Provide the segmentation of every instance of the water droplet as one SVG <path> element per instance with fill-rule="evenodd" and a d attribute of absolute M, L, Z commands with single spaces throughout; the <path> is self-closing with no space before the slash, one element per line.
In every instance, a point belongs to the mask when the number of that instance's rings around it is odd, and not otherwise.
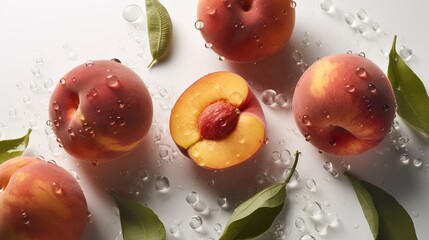
<path fill-rule="evenodd" d="M 403 148 L 407 146 L 409 142 L 409 138 L 407 137 L 402 137 L 402 136 L 398 138 L 397 142 L 401 148 Z"/>
<path fill-rule="evenodd" d="M 296 8 L 297 4 L 295 1 L 292 1 L 290 4 L 291 9 L 292 8 Z"/>
<path fill-rule="evenodd" d="M 194 24 L 195 29 L 200 30 L 202 30 L 204 28 L 204 24 L 202 20 L 197 20 Z"/>
<path fill-rule="evenodd" d="M 221 224 L 220 223 L 216 223 L 213 228 L 216 233 L 220 235 L 222 232 L 223 228 Z"/>
<path fill-rule="evenodd" d="M 374 32 L 379 33 L 381 32 L 381 28 L 379 23 L 373 22 L 375 23 L 372 23 L 371 27 Z"/>
<path fill-rule="evenodd" d="M 163 192 L 167 191 L 170 187 L 170 183 L 168 178 L 164 176 L 157 176 L 155 180 L 154 187 L 156 191 Z"/>
<path fill-rule="evenodd" d="M 302 123 L 306 126 L 311 126 L 311 121 L 308 115 L 304 115 L 302 118 Z"/>
<path fill-rule="evenodd" d="M 303 37 L 302 42 L 304 46 L 309 46 L 310 44 L 310 39 L 307 37 Z"/>
<path fill-rule="evenodd" d="M 206 6 L 206 13 L 210 15 L 214 15 L 216 13 L 216 9 L 212 7 L 208 6 L 207 8 Z"/>
<path fill-rule="evenodd" d="M 224 5 L 226 8 L 230 8 L 232 4 L 231 0 L 223 0 L 224 4 Z"/>
<path fill-rule="evenodd" d="M 405 46 L 402 46 L 400 50 L 399 49 L 399 53 L 400 57 L 406 61 L 409 61 L 411 58 L 413 54 L 413 53 L 412 49 L 409 48 Z"/>
<path fill-rule="evenodd" d="M 187 194 L 186 198 L 186 202 L 192 206 L 197 204 L 200 201 L 199 194 L 193 191 L 193 192 Z"/>
<path fill-rule="evenodd" d="M 40 68 L 36 66 L 32 66 L 34 67 L 31 67 L 31 71 L 34 76 L 37 77 L 41 75 Z"/>
<path fill-rule="evenodd" d="M 217 199 L 217 205 L 222 208 L 225 209 L 228 207 L 228 201 L 226 197 L 224 196 L 219 196 Z"/>
<path fill-rule="evenodd" d="M 189 222 L 190 227 L 194 230 L 199 230 L 201 229 L 203 225 L 203 221 L 201 217 L 199 216 L 192 216 Z"/>
<path fill-rule="evenodd" d="M 170 148 L 166 146 L 161 146 L 159 149 L 159 156 L 160 158 L 165 160 L 169 158 L 169 153 Z"/>
<path fill-rule="evenodd" d="M 29 105 L 31 102 L 31 97 L 29 95 L 25 95 L 24 94 L 23 99 L 24 104 Z"/>
<path fill-rule="evenodd" d="M 284 164 L 289 164 L 291 161 L 292 156 L 289 150 L 285 149 L 284 148 L 281 152 L 280 157 L 281 162 L 286 163 Z"/>
<path fill-rule="evenodd" d="M 13 119 L 16 118 L 17 118 L 17 110 L 15 108 L 11 108 L 10 110 L 9 108 L 9 117 Z"/>
<path fill-rule="evenodd" d="M 343 17 L 344 17 L 344 19 L 347 25 L 352 26 L 354 26 L 356 22 L 354 15 L 348 12 L 346 12 Z"/>
<path fill-rule="evenodd" d="M 99 165 L 99 162 L 97 161 L 91 161 L 91 165 L 94 166 L 94 167 Z"/>
<path fill-rule="evenodd" d="M 337 178 L 341 175 L 334 169 L 332 169 L 330 172 L 333 177 Z"/>
<path fill-rule="evenodd" d="M 364 24 L 358 26 L 358 32 L 363 36 L 367 34 L 367 30 L 368 30 L 366 25 L 362 25 Z"/>
<path fill-rule="evenodd" d="M 0 185 L 0 192 L 1 194 L 4 190 L 4 187 L 1 183 Z"/>
<path fill-rule="evenodd" d="M 421 167 L 423 162 L 421 158 L 419 157 L 417 157 L 413 159 L 413 163 L 414 167 L 418 167 L 417 168 Z"/>
<path fill-rule="evenodd" d="M 106 86 L 110 88 L 118 88 L 120 83 L 118 77 L 114 75 L 109 75 L 106 77 L 105 84 Z"/>
<path fill-rule="evenodd" d="M 54 84 L 53 85 L 53 81 L 52 79 L 47 77 L 47 79 L 46 77 L 43 81 L 43 85 L 46 90 L 52 90 L 52 88 Z"/>
<path fill-rule="evenodd" d="M 305 133 L 304 136 L 306 141 L 309 142 L 311 141 L 311 135 L 309 133 Z"/>
<path fill-rule="evenodd" d="M 329 112 L 326 110 L 324 110 L 322 114 L 323 114 L 323 115 L 326 119 L 330 119 L 330 117 L 331 117 Z"/>
<path fill-rule="evenodd" d="M 307 213 L 311 218 L 318 219 L 322 217 L 322 208 L 319 202 L 315 201 L 307 201 L 303 209 L 303 211 Z"/>
<path fill-rule="evenodd" d="M 390 108 L 388 104 L 384 104 L 382 108 L 383 111 L 389 111 Z"/>
<path fill-rule="evenodd" d="M 94 61 L 90 60 L 88 60 L 87 62 L 86 60 L 85 66 L 89 67 L 94 65 Z"/>
<path fill-rule="evenodd" d="M 399 158 L 401 163 L 405 165 L 408 165 L 410 161 L 410 158 L 407 153 L 402 153 L 404 154 L 401 154 Z"/>
<path fill-rule="evenodd" d="M 298 240 L 315 240 L 317 239 L 312 236 L 313 235 L 308 234 L 304 234 L 306 235 L 302 235 Z"/>
<path fill-rule="evenodd" d="M 323 164 L 323 168 L 327 171 L 332 171 L 333 170 L 333 166 L 332 162 L 326 162 Z"/>
<path fill-rule="evenodd" d="M 332 0 L 322 0 L 320 4 L 321 9 L 326 12 L 328 12 L 332 10 L 333 9 L 333 5 Z"/>
<path fill-rule="evenodd" d="M 363 79 L 367 78 L 368 76 L 368 74 L 365 68 L 361 67 L 358 67 L 355 71 L 357 76 Z"/>
<path fill-rule="evenodd" d="M 276 95 L 274 100 L 277 105 L 284 108 L 289 106 L 289 102 L 287 96 L 284 94 L 281 93 Z"/>
<path fill-rule="evenodd" d="M 367 22 L 369 19 L 367 12 L 363 9 L 358 9 L 360 10 L 357 10 L 356 14 L 359 20 L 361 20 L 363 22 Z"/>
<path fill-rule="evenodd" d="M 278 151 L 273 151 L 271 155 L 271 159 L 275 162 L 279 161 L 281 157 L 281 153 Z"/>
<path fill-rule="evenodd" d="M 336 146 L 336 143 L 335 139 L 330 139 L 330 141 L 329 142 L 331 146 Z"/>
<path fill-rule="evenodd" d="M 30 219 L 26 211 L 25 210 L 21 210 L 20 214 L 21 214 L 22 221 L 25 225 L 29 225 L 30 223 Z"/>
<path fill-rule="evenodd" d="M 412 210 L 411 215 L 416 218 L 419 216 L 419 213 L 415 211 L 413 211 Z"/>
<path fill-rule="evenodd" d="M 271 89 L 267 89 L 263 91 L 261 95 L 261 99 L 264 104 L 268 106 L 272 106 L 275 105 L 275 96 L 277 95 L 276 91 L 275 91 Z"/>
<path fill-rule="evenodd" d="M 311 192 L 316 192 L 317 188 L 317 187 L 316 183 L 314 179 L 308 179 L 307 178 L 306 183 L 305 185 L 307 190 Z"/>
<path fill-rule="evenodd" d="M 225 59 L 225 57 L 221 56 L 219 56 L 218 59 L 220 61 L 224 61 Z"/>
<path fill-rule="evenodd" d="M 298 185 L 299 181 L 299 174 L 297 170 L 295 170 L 292 175 L 288 184 L 286 185 L 292 187 L 296 187 Z M 285 170 L 283 174 L 284 179 L 285 179 L 289 176 L 292 169 L 290 168 L 289 168 Z"/>
<path fill-rule="evenodd" d="M 123 18 L 128 22 L 135 22 L 139 20 L 142 17 L 143 13 L 141 7 L 135 4 L 132 4 L 128 5 L 123 9 L 122 14 Z"/>
<path fill-rule="evenodd" d="M 295 62 L 297 63 L 303 61 L 303 57 L 302 53 L 298 50 L 294 50 L 294 53 L 293 51 L 292 56 Z"/>
<path fill-rule="evenodd" d="M 211 43 L 206 42 L 205 44 L 205 48 L 210 49 L 212 48 L 213 44 Z"/>
<path fill-rule="evenodd" d="M 59 183 L 55 182 L 53 182 L 51 186 L 52 186 L 52 189 L 55 194 L 60 195 L 62 194 L 62 187 Z"/>
<path fill-rule="evenodd" d="M 175 237 L 179 237 L 180 235 L 180 229 L 178 225 L 171 225 L 169 228 L 169 230 L 170 234 L 171 234 Z"/>
<path fill-rule="evenodd" d="M 368 83 L 368 90 L 373 94 L 375 94 L 377 91 L 376 85 L 372 84 L 371 82 L 369 85 Z"/>
<path fill-rule="evenodd" d="M 126 122 L 124 117 L 122 116 L 117 116 L 115 121 L 117 125 L 118 124 L 120 126 L 124 126 Z"/>
<path fill-rule="evenodd" d="M 39 90 L 38 85 L 36 81 L 30 81 L 29 86 L 31 90 L 36 92 L 37 91 Z"/>
<path fill-rule="evenodd" d="M 305 230 L 305 220 L 303 218 L 299 217 L 298 216 L 295 220 L 295 227 L 299 230 L 301 231 Z"/>
<path fill-rule="evenodd" d="M 353 229 L 359 229 L 360 226 L 358 225 L 360 224 L 354 223 L 352 226 Z"/>

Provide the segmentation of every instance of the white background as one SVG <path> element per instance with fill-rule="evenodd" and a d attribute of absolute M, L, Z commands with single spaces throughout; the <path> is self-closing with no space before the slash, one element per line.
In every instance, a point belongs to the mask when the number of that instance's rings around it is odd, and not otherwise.
<path fill-rule="evenodd" d="M 297 186 L 289 188 L 288 206 L 274 225 L 285 233 L 282 239 L 298 239 L 301 234 L 308 233 L 319 239 L 371 239 L 371 234 L 356 197 L 347 179 L 341 174 L 337 179 L 323 168 L 323 162 L 332 161 L 339 173 L 343 171 L 344 164 L 350 164 L 352 172 L 363 179 L 381 187 L 395 197 L 412 216 L 419 239 L 428 237 L 429 203 L 427 164 L 428 140 L 411 130 L 398 118 L 399 128 L 387 137 L 385 141 L 375 149 L 356 157 L 342 158 L 321 154 L 299 134 L 293 120 L 291 107 L 262 106 L 266 115 L 269 141 L 256 159 L 230 170 L 214 172 L 197 167 L 178 152 L 168 133 L 169 112 L 178 96 L 194 81 L 208 73 L 220 70 L 230 70 L 241 74 L 249 81 L 259 97 L 263 90 L 270 88 L 291 98 L 294 86 L 301 73 L 290 53 L 299 49 L 308 65 L 323 56 L 348 51 L 363 52 L 386 72 L 388 63 L 387 54 L 390 49 L 394 34 L 398 35 L 397 50 L 405 46 L 413 50 L 409 64 L 429 87 L 427 65 L 429 58 L 429 35 L 425 29 L 429 22 L 426 11 L 428 6 L 420 1 L 344 1 L 334 1 L 334 9 L 328 13 L 321 10 L 319 1 L 297 1 L 295 30 L 290 42 L 281 53 L 260 63 L 244 65 L 221 62 L 215 54 L 204 47 L 204 41 L 194 26 L 197 0 L 187 1 L 162 0 L 169 11 L 174 25 L 173 45 L 170 57 L 150 70 L 145 69 L 150 60 L 144 16 L 137 28 L 122 17 L 122 9 L 129 4 L 137 4 L 144 8 L 144 1 L 52 1 L 22 1 L 2 0 L 0 11 L 0 74 L 1 78 L 0 99 L 0 139 L 20 137 L 30 126 L 34 129 L 27 155 L 42 156 L 55 161 L 76 175 L 85 193 L 92 216 L 82 239 L 122 239 L 119 219 L 110 196 L 104 192 L 106 188 L 114 188 L 121 193 L 145 203 L 155 211 L 166 226 L 168 239 L 198 239 L 219 238 L 213 227 L 218 223 L 224 227 L 234 206 L 269 184 L 283 179 L 282 172 L 291 165 L 271 161 L 272 151 L 300 150 L 303 154 L 298 165 L 299 181 Z M 46 124 L 48 102 L 52 89 L 46 89 L 51 78 L 54 84 L 71 68 L 88 60 L 108 59 L 117 58 L 137 72 L 149 87 L 154 101 L 154 122 L 143 146 L 124 159 L 95 167 L 72 158 L 58 148 L 55 139 Z M 322 235 L 317 232 L 320 226 L 303 211 L 304 204 L 319 201 L 325 213 L 336 214 L 340 220 L 338 226 L 328 228 Z M 195 190 L 209 207 L 209 214 L 201 214 L 204 228 L 197 232 L 190 228 L 189 221 L 193 215 L 198 215 L 186 201 L 186 195 Z M 163 175 L 170 180 L 170 190 L 162 193 L 154 191 L 154 178 Z M 404 151 L 412 158 L 419 157 L 424 160 L 423 167 L 417 168 L 411 164 L 403 165 L 398 158 Z M 347 11 L 356 17 L 356 25 L 352 28 L 345 23 L 343 16 Z M 222 210 L 216 203 L 218 196 L 226 196 L 230 207 Z M 367 12 L 370 21 L 364 22 L 357 19 L 356 11 L 362 8 Z M 307 179 L 314 179 L 318 189 L 313 193 L 305 188 Z M 298 216 L 305 220 L 305 230 L 301 231 L 294 225 Z M 396 148 L 399 136 L 409 139 L 408 146 Z M 170 226 L 178 226 L 180 233 L 177 237 L 169 233 Z M 146 171 L 150 174 L 147 181 L 135 182 Z M 371 29 L 372 23 L 379 23 L 381 33 L 376 33 Z M 159 150 L 169 152 L 169 159 L 160 159 Z M 364 36 L 358 32 L 362 24 L 368 29 Z M 273 229 L 263 239 L 273 239 Z M 162 95 L 165 90 L 169 95 Z"/>

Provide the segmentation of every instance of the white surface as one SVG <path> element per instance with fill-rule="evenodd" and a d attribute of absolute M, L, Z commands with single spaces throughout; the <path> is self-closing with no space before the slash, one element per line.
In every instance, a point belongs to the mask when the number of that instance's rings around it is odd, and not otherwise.
<path fill-rule="evenodd" d="M 297 239 L 301 233 L 294 225 L 296 217 L 305 219 L 306 230 L 317 239 L 371 239 L 370 232 L 354 193 L 345 177 L 333 178 L 322 166 L 327 160 L 336 163 L 339 172 L 345 162 L 351 165 L 351 171 L 363 179 L 380 186 L 395 197 L 409 212 L 414 222 L 419 239 L 425 239 L 429 234 L 426 224 L 429 219 L 429 202 L 427 165 L 428 141 L 411 130 L 399 119 L 400 130 L 389 136 L 378 148 L 356 157 L 341 158 L 320 154 L 298 134 L 290 108 L 263 106 L 267 120 L 269 142 L 256 159 L 231 170 L 214 172 L 197 167 L 178 152 L 168 133 L 169 112 L 178 96 L 194 81 L 207 73 L 220 70 L 236 71 L 246 77 L 259 97 L 262 90 L 272 88 L 291 97 L 293 87 L 301 73 L 291 57 L 291 52 L 296 49 L 302 52 L 305 62 L 310 64 L 318 57 L 347 51 L 362 52 L 386 71 L 388 60 L 383 52 L 389 52 L 394 34 L 398 35 L 398 50 L 405 45 L 414 51 L 409 64 L 429 87 L 429 72 L 425 71 L 429 57 L 429 35 L 425 29 L 429 22 L 426 12 L 428 5 L 420 1 L 334 1 L 335 11 L 326 13 L 321 10 L 319 1 L 298 1 L 295 30 L 290 42 L 283 52 L 270 59 L 257 64 L 239 65 L 219 61 L 216 55 L 205 48 L 203 39 L 194 27 L 197 0 L 187 1 L 162 0 L 170 13 L 174 26 L 174 36 L 171 56 L 167 61 L 148 70 L 149 56 L 144 21 L 140 30 L 122 18 L 122 9 L 132 2 L 144 7 L 144 1 L 17 1 L 5 0 L 0 9 L 0 74 L 2 78 L 0 92 L 0 139 L 20 137 L 29 126 L 34 128 L 27 155 L 42 155 L 46 158 L 54 159 L 68 170 L 75 171 L 84 190 L 93 217 L 82 239 L 121 239 L 119 218 L 115 212 L 113 202 L 105 192 L 106 188 L 113 187 L 122 193 L 132 192 L 135 198 L 148 204 L 159 216 L 166 226 L 168 239 L 198 239 L 219 238 L 213 227 L 218 222 L 224 227 L 233 206 L 275 180 L 282 180 L 282 172 L 289 166 L 271 161 L 272 152 L 287 149 L 291 152 L 299 150 L 303 153 L 298 168 L 301 183 L 289 191 L 289 203 L 276 224 L 285 231 L 284 239 Z M 143 78 L 153 95 L 155 114 L 152 128 L 142 149 L 120 161 L 97 167 L 76 161 L 58 148 L 45 123 L 47 119 L 47 103 L 51 92 L 44 89 L 43 81 L 50 77 L 55 83 L 71 68 L 88 60 L 109 59 L 114 57 L 131 67 Z M 326 235 L 319 235 L 314 228 L 315 224 L 302 209 L 307 202 L 316 200 L 321 203 L 324 211 L 338 215 L 340 223 L 336 228 L 328 227 Z M 198 233 L 189 227 L 190 218 L 197 214 L 185 200 L 187 194 L 195 190 L 210 209 L 210 213 L 203 215 L 204 229 Z M 356 18 L 357 23 L 368 25 L 368 35 L 361 36 L 357 28 L 351 28 L 344 22 L 343 15 L 346 11 L 355 14 L 359 8 L 365 9 L 371 22 L 363 23 Z M 411 157 L 422 157 L 425 166 L 417 169 L 410 164 L 404 167 L 399 160 L 400 154 L 406 150 Z M 171 186 L 167 193 L 155 192 L 153 179 L 160 174 L 169 178 Z M 411 140 L 407 147 L 396 150 L 391 138 L 397 139 L 399 134 Z M 230 203 L 230 209 L 220 209 L 215 202 L 220 195 L 226 196 Z M 305 183 L 308 178 L 316 180 L 317 190 L 314 194 L 306 190 Z M 144 169 L 149 172 L 149 180 L 139 185 L 135 181 Z M 171 225 L 179 225 L 180 236 L 175 238 L 168 232 Z M 159 158 L 159 150 L 168 148 L 170 161 Z M 381 33 L 375 34 L 370 28 L 372 20 L 380 24 Z M 159 89 L 167 89 L 168 97 L 160 97 Z M 305 36 L 311 43 L 306 47 L 302 41 Z M 15 118 L 9 115 L 14 108 L 18 114 Z M 272 231 L 263 238 L 274 239 Z M 155 142 L 155 136 L 162 136 L 160 142 Z M 39 68 L 40 76 L 32 74 Z M 38 64 L 36 59 L 42 59 L 44 64 Z M 39 89 L 33 91 L 34 83 Z"/>

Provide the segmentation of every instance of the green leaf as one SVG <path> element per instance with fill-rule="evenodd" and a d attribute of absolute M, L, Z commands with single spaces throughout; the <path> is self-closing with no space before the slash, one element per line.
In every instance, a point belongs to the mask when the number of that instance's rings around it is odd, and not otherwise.
<path fill-rule="evenodd" d="M 163 224 L 155 213 L 151 209 L 132 200 L 120 197 L 116 194 L 112 192 L 112 195 L 116 203 L 120 213 L 120 217 L 122 229 L 124 240 L 166 240 L 166 233 L 165 228 Z"/>
<path fill-rule="evenodd" d="M 428 136 L 429 134 L 429 107 L 429 98 L 424 85 L 417 75 L 408 67 L 404 60 L 400 57 L 396 51 L 396 36 L 395 36 L 389 57 L 388 76 L 395 94 L 397 105 L 397 114 L 414 127 Z"/>
<path fill-rule="evenodd" d="M 29 137 L 31 133 L 32 129 L 29 129 L 26 134 L 22 137 L 15 139 L 4 140 L 0 141 L 0 164 L 12 158 L 20 156 L 24 151 L 28 145 L 29 141 Z"/>
<path fill-rule="evenodd" d="M 417 240 L 414 225 L 411 218 L 405 209 L 390 195 L 380 188 L 367 182 L 359 180 L 349 176 L 349 179 L 352 179 L 352 184 L 355 188 L 355 185 L 366 190 L 367 193 L 361 194 L 365 199 L 366 204 L 373 205 L 378 215 L 378 234 L 375 235 L 377 240 Z M 361 204 L 370 226 L 376 223 L 375 219 L 368 218 L 368 216 L 375 217 L 375 213 L 368 213 L 368 211 L 374 211 L 374 209 L 369 209 Z M 364 190 L 360 189 L 360 193 L 364 192 Z M 369 198 L 366 194 L 370 194 Z M 372 227 L 370 231 L 374 231 Z M 359 194 L 357 192 L 358 197 L 359 199 Z"/>
<path fill-rule="evenodd" d="M 165 56 L 166 56 L 170 46 L 172 37 L 172 24 L 171 19 L 168 12 L 164 6 L 157 0 L 146 0 L 146 8 L 147 22 L 149 41 L 150 49 L 152 57 L 152 61 L 149 63 L 148 68 L 149 68 L 156 62 Z"/>
<path fill-rule="evenodd" d="M 236 208 L 231 216 L 223 233 L 220 238 L 220 240 L 250 239 L 254 239 L 267 231 L 283 208 L 286 198 L 286 184 L 288 183 L 296 168 L 300 152 L 297 151 L 295 155 L 295 161 L 288 177 L 283 183 L 276 184 L 266 188 L 259 192 Z"/>
<path fill-rule="evenodd" d="M 356 193 L 359 202 L 361 206 L 368 223 L 374 239 L 377 239 L 378 234 L 379 230 L 379 216 L 374 204 L 373 199 L 371 195 L 359 180 L 354 177 L 350 175 L 347 175 L 349 180 L 351 183 Z"/>

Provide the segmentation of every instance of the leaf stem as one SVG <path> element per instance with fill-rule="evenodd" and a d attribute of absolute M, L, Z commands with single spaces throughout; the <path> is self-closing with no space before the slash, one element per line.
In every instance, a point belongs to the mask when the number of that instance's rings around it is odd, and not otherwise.
<path fill-rule="evenodd" d="M 299 156 L 302 153 L 297 150 L 295 154 L 295 158 L 294 163 L 287 178 L 286 179 L 283 184 L 286 185 L 288 184 L 290 180 L 293 175 L 293 173 L 294 173 L 298 162 Z"/>
<path fill-rule="evenodd" d="M 149 70 L 152 66 L 156 61 L 157 61 L 154 57 L 148 65 L 147 67 Z"/>

